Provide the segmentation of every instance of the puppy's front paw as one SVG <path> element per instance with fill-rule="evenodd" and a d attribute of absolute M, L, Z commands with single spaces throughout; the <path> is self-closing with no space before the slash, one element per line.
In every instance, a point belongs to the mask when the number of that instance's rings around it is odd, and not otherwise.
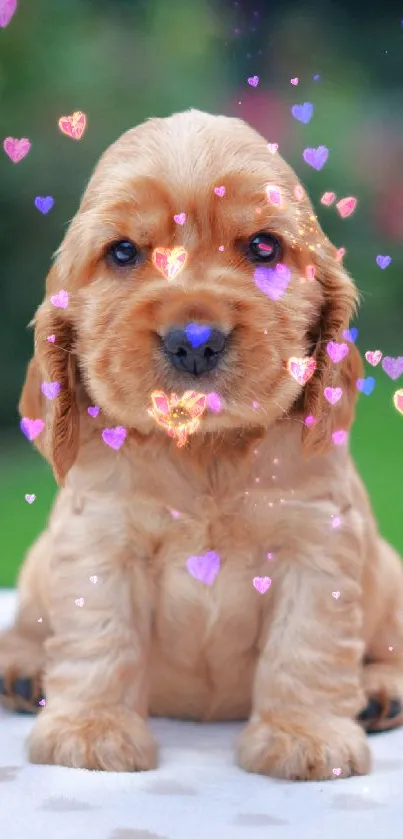
<path fill-rule="evenodd" d="M 135 713 L 119 709 L 85 709 L 79 713 L 74 710 L 70 715 L 67 708 L 61 714 L 46 708 L 39 716 L 34 726 L 28 741 L 28 753 L 31 763 L 61 765 L 69 767 L 120 772 L 138 771 L 154 769 L 157 765 L 158 747 L 142 718 Z"/>
<path fill-rule="evenodd" d="M 290 718 L 274 714 L 249 723 L 242 733 L 238 745 L 238 762 L 247 771 L 290 780 L 323 780 L 354 775 L 366 775 L 370 770 L 370 753 L 364 732 L 354 721 L 344 717 L 317 718 L 308 716 L 297 719 L 290 709 Z"/>

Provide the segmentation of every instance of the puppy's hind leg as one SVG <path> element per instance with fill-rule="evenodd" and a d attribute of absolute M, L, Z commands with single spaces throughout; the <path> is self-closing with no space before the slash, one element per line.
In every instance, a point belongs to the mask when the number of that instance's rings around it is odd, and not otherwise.
<path fill-rule="evenodd" d="M 16 618 L 13 626 L 0 633 L 0 704 L 9 709 L 27 713 L 35 713 L 39 711 L 42 698 L 42 676 L 44 664 L 44 642 L 50 633 L 46 591 L 46 583 L 49 576 L 50 545 L 48 533 L 44 532 L 39 538 L 28 553 L 20 573 L 18 588 L 18 600 Z"/>
<path fill-rule="evenodd" d="M 358 719 L 369 734 L 391 729 L 403 725 L 403 569 L 401 560 L 391 546 L 380 539 L 379 543 L 380 559 L 380 572 L 378 585 L 382 590 L 382 597 L 384 605 L 380 622 L 366 652 L 366 662 L 364 666 L 362 680 L 368 703 Z"/>

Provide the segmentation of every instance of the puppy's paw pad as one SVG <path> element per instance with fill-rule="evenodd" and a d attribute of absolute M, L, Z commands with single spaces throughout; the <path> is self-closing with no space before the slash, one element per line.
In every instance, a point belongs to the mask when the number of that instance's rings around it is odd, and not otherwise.
<path fill-rule="evenodd" d="M 121 772 L 140 771 L 153 769 L 157 767 L 158 748 L 143 719 L 136 714 L 119 709 L 95 710 L 84 710 L 78 714 L 76 710 L 59 713 L 45 709 L 37 719 L 28 741 L 29 758 L 32 763 L 61 765 L 76 768 Z"/>

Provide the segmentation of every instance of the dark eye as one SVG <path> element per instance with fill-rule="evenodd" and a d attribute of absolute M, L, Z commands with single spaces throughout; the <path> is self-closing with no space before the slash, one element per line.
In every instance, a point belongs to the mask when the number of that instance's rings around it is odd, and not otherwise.
<path fill-rule="evenodd" d="M 281 245 L 278 239 L 273 235 L 265 233 L 259 233 L 250 240 L 248 247 L 248 258 L 255 262 L 271 263 L 278 259 L 281 253 Z"/>
<path fill-rule="evenodd" d="M 124 240 L 125 241 L 120 241 L 110 246 L 108 253 L 115 264 L 119 266 L 129 266 L 134 264 L 138 261 L 139 254 L 136 247 L 132 242 Z"/>

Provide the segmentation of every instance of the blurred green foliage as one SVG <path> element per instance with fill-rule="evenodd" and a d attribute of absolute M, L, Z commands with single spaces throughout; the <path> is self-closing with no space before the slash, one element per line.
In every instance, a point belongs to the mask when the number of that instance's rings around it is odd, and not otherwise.
<path fill-rule="evenodd" d="M 12 584 L 23 553 L 42 525 L 54 491 L 49 469 L 19 435 L 16 407 L 33 339 L 26 327 L 42 297 L 45 275 L 99 155 L 120 133 L 151 116 L 162 116 L 191 107 L 243 117 L 279 147 L 307 187 L 324 229 L 335 244 L 347 248 L 346 264 L 362 293 L 358 346 L 363 351 L 378 348 L 388 355 L 403 354 L 403 113 L 401 108 L 403 81 L 403 32 L 397 3 L 363 11 L 362 2 L 295 2 L 284 0 L 227 3 L 223 0 L 147 0 L 23 0 L 8 27 L 0 32 L 0 137 L 29 137 L 33 148 L 17 166 L 0 150 L 0 350 L 2 358 L 0 416 L 0 521 L 2 545 L 0 584 Z M 367 371 L 378 380 L 373 396 L 361 398 L 352 447 L 372 496 L 383 532 L 403 550 L 399 480 L 402 467 L 403 418 L 394 411 L 390 395 L 403 381 L 392 383 L 380 367 Z M 58 119 L 80 109 L 87 114 L 88 128 L 79 143 L 61 134 L 57 126 Z M 319 200 L 324 191 L 335 191 L 337 199 L 354 194 L 358 199 L 357 211 L 349 219 L 341 219 L 334 207 L 323 207 Z M 303 148 L 322 144 L 330 147 L 329 161 L 320 173 L 311 169 L 302 161 Z M 306 126 L 291 117 L 291 105 L 308 101 L 315 105 L 314 117 Z M 34 206 L 35 196 L 53 195 L 56 205 L 43 217 Z M 376 264 L 376 254 L 390 254 L 393 264 L 383 272 Z M 30 506 L 23 500 L 26 492 L 36 492 L 37 500 Z M 258 73 L 260 85 L 252 89 L 245 80 Z M 298 76 L 299 85 L 290 86 L 290 78 Z"/>

